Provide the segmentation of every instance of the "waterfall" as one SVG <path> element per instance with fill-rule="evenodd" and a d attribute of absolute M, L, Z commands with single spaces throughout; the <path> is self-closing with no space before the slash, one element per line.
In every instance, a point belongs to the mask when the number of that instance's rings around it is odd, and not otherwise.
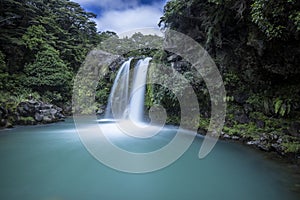
<path fill-rule="evenodd" d="M 123 114 L 127 107 L 128 103 L 128 98 L 129 78 L 129 74 L 130 66 L 132 58 L 131 57 L 128 61 L 124 62 L 120 68 L 114 81 L 113 86 L 110 93 L 106 110 L 105 114 L 105 118 L 108 119 L 120 119 L 124 117 Z"/>
<path fill-rule="evenodd" d="M 123 119 L 129 119 L 133 121 L 142 122 L 144 113 L 145 86 L 147 77 L 147 73 L 149 64 L 151 58 L 147 58 L 139 60 L 135 66 L 134 70 L 130 70 L 132 58 L 122 64 L 118 72 L 109 96 L 108 103 L 105 115 L 105 119 L 114 119 L 118 120 Z"/>
<path fill-rule="evenodd" d="M 145 86 L 147 77 L 148 66 L 151 59 L 152 58 L 147 58 L 143 60 L 139 60 L 135 68 L 134 72 L 134 76 L 131 93 L 130 99 L 129 110 L 129 119 L 133 121 L 143 121 L 144 109 L 144 108 Z"/>

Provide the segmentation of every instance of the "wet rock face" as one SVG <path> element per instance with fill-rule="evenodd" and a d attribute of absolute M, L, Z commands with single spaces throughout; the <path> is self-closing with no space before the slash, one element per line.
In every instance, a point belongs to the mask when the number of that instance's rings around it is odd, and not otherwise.
<path fill-rule="evenodd" d="M 4 106 L 0 105 L 0 127 L 12 127 L 14 123 L 15 124 L 20 125 L 34 125 L 40 123 L 51 123 L 63 120 L 65 117 L 62 113 L 62 109 L 52 104 L 45 103 L 41 101 L 33 100 L 28 100 L 30 101 L 26 101 L 19 103 L 17 107 L 13 110 L 8 109 Z"/>

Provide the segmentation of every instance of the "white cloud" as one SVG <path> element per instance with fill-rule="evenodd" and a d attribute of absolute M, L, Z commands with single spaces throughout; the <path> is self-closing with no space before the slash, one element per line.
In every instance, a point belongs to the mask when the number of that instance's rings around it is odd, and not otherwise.
<path fill-rule="evenodd" d="M 113 31 L 119 34 L 137 29 L 146 28 L 144 27 L 158 28 L 158 23 L 160 18 L 163 14 L 163 7 L 166 2 L 162 0 L 161 3 L 154 3 L 155 1 L 150 5 L 145 5 L 139 4 L 140 0 L 72 0 L 78 3 L 82 6 L 86 8 L 93 9 L 89 11 L 97 10 L 101 10 L 101 13 L 96 13 L 98 17 L 94 20 L 97 24 L 97 29 L 100 31 Z"/>
<path fill-rule="evenodd" d="M 137 29 L 147 27 L 157 27 L 157 25 L 163 13 L 162 12 L 160 7 L 154 6 L 139 6 L 141 7 L 136 7 L 134 8 L 121 11 L 118 11 L 114 10 L 105 12 L 101 17 L 95 20 L 98 26 L 98 30 L 110 30 L 119 33 L 130 31 L 134 29 Z"/>
<path fill-rule="evenodd" d="M 73 0 L 73 1 L 78 3 L 83 6 L 91 5 L 94 7 L 99 7 L 103 9 L 125 9 L 134 7 L 138 6 L 138 0 Z"/>

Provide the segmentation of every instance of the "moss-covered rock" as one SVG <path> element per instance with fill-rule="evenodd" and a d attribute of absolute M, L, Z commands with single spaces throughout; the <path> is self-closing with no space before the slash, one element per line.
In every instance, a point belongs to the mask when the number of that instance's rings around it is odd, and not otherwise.
<path fill-rule="evenodd" d="M 18 121 L 17 122 L 18 125 L 36 125 L 37 123 L 33 117 L 29 116 L 30 117 L 20 117 Z"/>

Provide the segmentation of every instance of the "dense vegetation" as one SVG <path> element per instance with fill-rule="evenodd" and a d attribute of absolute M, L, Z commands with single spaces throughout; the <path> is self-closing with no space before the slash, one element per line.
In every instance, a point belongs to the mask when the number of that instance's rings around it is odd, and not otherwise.
<path fill-rule="evenodd" d="M 281 154 L 290 154 L 297 157 L 300 149 L 299 133 L 300 129 L 300 101 L 299 36 L 299 2 L 294 0 L 288 1 L 273 1 L 255 0 L 251 1 L 235 0 L 172 0 L 166 4 L 160 24 L 161 29 L 170 28 L 188 35 L 201 44 L 212 56 L 222 75 L 227 94 L 226 100 L 228 105 L 223 137 L 243 140 L 249 144 L 253 144 L 266 151 L 275 151 Z M 159 47 L 155 42 L 151 43 L 151 39 L 137 34 L 130 38 L 120 39 L 116 37 L 110 39 L 108 44 L 112 44 L 115 53 L 121 54 L 125 57 L 153 56 L 152 64 L 162 63 L 166 66 L 172 66 L 189 80 L 197 95 L 201 113 L 201 119 L 199 123 L 199 131 L 205 133 L 208 126 L 210 114 L 210 100 L 208 91 L 205 84 L 190 65 L 182 58 L 169 52 L 141 45 L 139 51 L 131 50 L 136 48 L 135 43 L 142 44 L 150 43 L 155 47 Z M 161 104 L 168 111 L 168 123 L 178 124 L 180 120 L 180 110 L 179 103 L 175 95 L 167 89 L 158 85 L 147 85 L 146 104 L 148 108 L 155 104 Z M 97 94 L 101 104 L 105 104 L 105 100 L 100 97 L 109 93 L 100 87 Z M 113 70 L 107 74 L 103 82 L 111 84 L 111 79 L 115 74 Z M 174 85 L 176 90 L 183 90 L 181 83 Z M 169 77 L 161 78 L 160 82 L 173 79 Z M 101 44 L 98 48 L 107 50 L 105 44 Z M 150 74 L 154 68 L 150 68 Z"/>
<path fill-rule="evenodd" d="M 77 71 L 89 50 L 99 42 L 100 36 L 97 32 L 95 22 L 90 20 L 96 16 L 92 13 L 89 13 L 83 10 L 79 4 L 66 0 L 0 0 L 0 61 L 1 65 L 0 69 L 1 75 L 0 89 L 2 94 L 2 99 L 5 95 L 9 96 L 13 95 L 17 96 L 37 92 L 49 100 L 56 102 L 63 101 L 67 101 L 70 97 L 70 86 L 73 74 Z"/>
<path fill-rule="evenodd" d="M 53 107 L 42 102 L 51 103 L 70 109 L 73 79 L 89 51 L 93 48 L 102 40 L 113 34 L 109 32 L 98 33 L 96 27 L 96 23 L 92 20 L 97 15 L 85 11 L 80 5 L 69 0 L 1 0 L 0 3 L 0 109 L 0 126 L 10 126 L 16 123 L 23 124 L 24 121 L 30 124 L 41 121 L 42 113 L 36 113 L 32 107 L 40 107 L 44 109 Z M 44 101 L 38 102 L 34 101 L 24 104 L 25 101 L 32 99 Z M 44 113 L 45 121 L 50 121 Z"/>
<path fill-rule="evenodd" d="M 183 33 L 191 37 L 205 48 L 213 58 L 222 75 L 227 94 L 226 100 L 228 104 L 227 115 L 223 138 L 238 138 L 263 149 L 276 151 L 281 154 L 292 153 L 297 157 L 300 151 L 300 78 L 299 61 L 300 2 L 295 0 L 171 0 L 165 5 L 164 12 L 159 25 L 162 29 L 170 28 Z M 148 56 L 153 57 L 153 64 L 160 62 L 167 66 L 172 66 L 189 80 L 197 95 L 200 107 L 201 117 L 199 124 L 199 132 L 207 129 L 210 113 L 210 101 L 208 91 L 205 84 L 190 65 L 179 56 L 160 49 L 161 38 L 154 36 L 145 36 L 138 33 L 129 38 L 120 38 L 113 32 L 97 33 L 96 24 L 91 20 L 96 15 L 84 11 L 79 4 L 66 0 L 0 0 L 0 103 L 15 110 L 18 104 L 29 96 L 57 104 L 66 105 L 71 101 L 72 81 L 88 52 L 95 47 L 99 49 L 123 56 L 120 62 L 131 56 L 137 58 Z M 169 114 L 167 121 L 176 125 L 180 120 L 180 109 L 178 101 L 172 92 L 158 85 L 148 85 L 147 89 L 146 104 L 148 108 L 154 104 L 162 104 Z M 89 108 L 81 108 L 83 113 L 89 113 L 105 106 L 109 92 L 117 70 L 115 66 L 107 66 L 103 71 L 103 75 L 100 79 L 95 96 L 97 103 Z M 181 84 L 176 84 L 178 91 L 183 89 Z M 86 90 L 82 89 L 81 93 L 86 95 Z"/>
<path fill-rule="evenodd" d="M 251 0 L 247 1 L 241 0 L 172 0 L 167 3 L 164 10 L 164 14 L 159 25 L 163 28 L 171 28 L 188 35 L 204 46 L 213 58 L 222 74 L 227 93 L 228 109 L 226 124 L 224 131 L 227 137 L 237 136 L 258 144 L 261 149 L 290 152 L 299 152 L 300 148 L 299 136 L 300 98 L 299 38 L 300 24 L 300 2 L 295 0 Z M 204 114 L 199 126 L 207 129 L 207 119 Z M 199 94 L 203 94 L 203 87 L 194 87 Z"/>

